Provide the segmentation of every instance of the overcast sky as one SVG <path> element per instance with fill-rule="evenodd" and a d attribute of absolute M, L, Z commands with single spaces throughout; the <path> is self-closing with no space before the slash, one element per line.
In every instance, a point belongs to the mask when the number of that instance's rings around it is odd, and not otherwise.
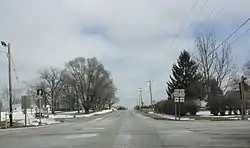
<path fill-rule="evenodd" d="M 165 88 L 166 88 L 165 82 L 168 80 L 172 65 L 182 50 L 186 49 L 192 52 L 195 50 L 194 44 L 195 38 L 198 34 L 211 32 L 215 33 L 219 41 L 226 37 L 250 16 L 250 0 L 189 0 L 0 0 L 0 40 L 4 40 L 12 43 L 12 52 L 19 81 L 30 81 L 36 77 L 39 69 L 46 67 L 53 66 L 63 68 L 64 63 L 78 56 L 91 57 L 97 57 L 112 74 L 118 89 L 118 95 L 120 98 L 120 104 L 128 106 L 132 106 L 136 104 L 138 96 L 138 87 L 143 88 L 143 97 L 146 104 L 149 103 L 148 86 L 146 80 L 152 79 L 153 99 L 158 100 L 166 98 Z M 234 59 L 240 70 L 242 65 L 250 56 L 250 36 L 246 35 L 232 46 Z M 7 87 L 7 58 L 3 54 L 0 58 L 0 82 L 2 87 Z M 238 37 L 241 33 L 250 28 L 250 22 L 237 33 L 235 37 Z M 14 78 L 14 83 L 18 83 Z M 6 50 L 1 47 L 0 50 Z"/>

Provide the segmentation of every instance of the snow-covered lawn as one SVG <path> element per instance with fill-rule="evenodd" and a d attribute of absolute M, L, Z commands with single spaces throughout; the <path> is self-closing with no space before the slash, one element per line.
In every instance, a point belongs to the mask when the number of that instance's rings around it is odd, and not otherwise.
<path fill-rule="evenodd" d="M 103 110 L 101 111 L 88 114 L 81 114 L 77 115 L 77 111 L 68 112 L 64 112 L 59 114 L 54 115 L 50 115 L 50 118 L 56 119 L 59 118 L 57 119 L 62 118 L 74 118 L 74 114 L 76 118 L 77 117 L 89 117 L 101 114 L 103 114 L 107 113 L 112 112 L 112 109 L 108 110 Z"/>
<path fill-rule="evenodd" d="M 199 116 L 206 117 L 212 117 L 217 118 L 215 117 L 222 118 L 228 118 L 233 120 L 234 119 L 238 120 L 240 117 L 240 115 L 232 115 L 234 114 L 230 115 L 219 116 L 215 116 L 212 114 L 210 114 L 210 111 L 200 111 L 196 114 Z M 228 114 L 228 112 L 225 113 Z"/>
<path fill-rule="evenodd" d="M 13 112 L 13 120 L 24 125 L 25 123 L 25 116 L 22 111 L 15 111 L 17 112 Z M 39 119 L 35 118 L 35 116 L 33 112 L 32 115 L 30 111 L 27 111 L 27 125 L 36 125 L 34 126 L 38 125 L 39 121 Z M 46 125 L 51 124 L 60 123 L 60 122 L 55 120 L 52 118 L 44 118 L 40 121 L 42 121 L 42 124 Z M 1 121 L 6 121 L 6 116 L 9 121 L 9 116 L 7 112 L 2 112 L 1 115 Z M 7 113 L 7 116 L 6 115 Z"/>
<path fill-rule="evenodd" d="M 42 120 L 42 124 L 46 125 L 59 123 L 61 122 L 55 119 L 67 119 L 74 118 L 74 116 L 77 112 L 78 111 L 73 111 L 75 112 L 61 112 L 55 115 L 49 115 L 49 118 L 43 118 Z M 27 110 L 27 125 L 38 125 L 39 121 L 39 119 L 35 118 L 35 112 L 31 113 L 31 110 Z M 25 116 L 22 111 L 21 109 L 13 112 L 13 120 L 20 123 L 25 124 Z M 107 113 L 112 112 L 112 108 L 111 110 L 105 110 L 88 114 L 76 115 L 75 117 L 90 117 L 96 115 L 104 114 Z M 6 112 L 1 112 L 1 121 L 5 121 L 7 116 L 7 119 L 9 119 L 8 113 Z"/>
<path fill-rule="evenodd" d="M 231 115 L 219 116 L 215 116 L 211 114 L 210 115 L 210 111 L 199 111 L 196 116 L 192 116 L 188 117 L 190 116 L 180 117 L 182 118 L 180 120 L 184 121 L 197 120 L 227 120 L 225 119 L 234 120 L 239 120 L 241 119 L 241 115 Z M 170 115 L 155 113 L 151 111 L 152 112 L 147 112 L 150 114 L 154 114 L 160 117 L 161 117 L 171 120 L 175 120 L 175 116 L 171 115 Z M 227 111 L 226 114 L 228 114 Z M 250 120 L 249 118 L 248 120 Z"/>

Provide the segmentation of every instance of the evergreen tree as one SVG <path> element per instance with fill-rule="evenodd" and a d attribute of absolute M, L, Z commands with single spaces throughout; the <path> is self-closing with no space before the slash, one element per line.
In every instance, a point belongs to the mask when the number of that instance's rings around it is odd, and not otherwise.
<path fill-rule="evenodd" d="M 197 71 L 198 67 L 198 64 L 193 60 L 192 60 L 190 55 L 185 49 L 180 55 L 177 61 L 177 64 L 174 64 L 172 70 L 172 76 L 170 76 L 170 81 L 167 82 L 167 92 L 168 96 L 172 96 L 171 95 L 174 91 L 174 89 L 185 89 L 185 93 L 186 99 L 195 99 L 199 97 L 200 97 L 201 89 L 202 88 L 201 85 L 202 85 L 201 80 L 202 77 L 201 76 Z"/>

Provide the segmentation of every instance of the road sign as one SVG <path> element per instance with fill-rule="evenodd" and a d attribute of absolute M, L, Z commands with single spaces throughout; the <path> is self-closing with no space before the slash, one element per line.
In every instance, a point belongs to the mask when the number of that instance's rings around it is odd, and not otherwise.
<path fill-rule="evenodd" d="M 26 109 L 31 108 L 31 101 L 30 96 L 21 96 L 21 107 L 22 109 Z"/>
<path fill-rule="evenodd" d="M 174 97 L 185 97 L 185 92 L 174 92 Z"/>
<path fill-rule="evenodd" d="M 183 102 L 186 100 L 184 98 L 180 98 L 180 102 L 184 103 Z"/>
<path fill-rule="evenodd" d="M 180 97 L 184 98 L 185 96 L 185 90 L 183 89 L 175 89 L 173 94 L 175 98 L 176 97 Z"/>
<path fill-rule="evenodd" d="M 3 104 L 1 100 L 0 101 L 0 111 L 1 113 L 2 105 Z"/>
<path fill-rule="evenodd" d="M 174 98 L 174 102 L 179 102 L 179 98 Z"/>
<path fill-rule="evenodd" d="M 180 108 L 180 103 L 184 103 L 185 101 L 185 90 L 183 89 L 175 89 L 173 94 L 172 94 L 174 98 L 175 106 L 175 121 L 177 118 L 177 104 L 179 107 L 178 106 L 179 109 L 179 121 L 180 119 L 180 111 L 181 113 Z"/>
<path fill-rule="evenodd" d="M 176 89 L 173 91 L 178 92 L 185 92 L 185 89 Z"/>

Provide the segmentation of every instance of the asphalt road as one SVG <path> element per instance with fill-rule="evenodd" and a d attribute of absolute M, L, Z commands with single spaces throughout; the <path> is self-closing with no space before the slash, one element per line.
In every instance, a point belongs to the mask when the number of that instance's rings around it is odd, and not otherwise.
<path fill-rule="evenodd" d="M 87 119 L 80 119 L 65 123 L 35 128 L 3 130 L 0 131 L 0 148 L 161 148 L 165 147 L 174 148 L 191 147 L 189 148 L 208 147 L 222 147 L 229 148 L 233 147 L 237 148 L 244 147 L 250 147 L 250 122 L 234 121 L 219 121 L 215 122 L 205 121 L 183 121 L 179 122 L 173 121 L 156 120 L 143 116 L 132 111 L 120 111 Z"/>

